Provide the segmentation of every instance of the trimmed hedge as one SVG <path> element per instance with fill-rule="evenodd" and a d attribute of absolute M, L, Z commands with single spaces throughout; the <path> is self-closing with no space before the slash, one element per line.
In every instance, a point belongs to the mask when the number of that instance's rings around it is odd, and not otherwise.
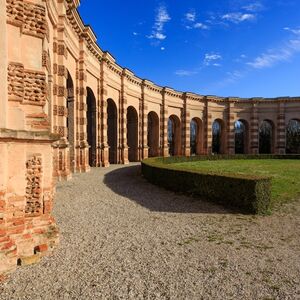
<path fill-rule="evenodd" d="M 265 214 L 269 212 L 271 197 L 271 178 L 267 177 L 252 175 L 247 176 L 238 174 L 219 174 L 205 173 L 205 171 L 196 171 L 176 169 L 172 167 L 172 163 L 202 160 L 235 159 L 256 159 L 260 158 L 264 159 L 279 158 L 285 159 L 287 156 L 269 155 L 266 156 L 256 155 L 247 156 L 243 155 L 236 155 L 232 156 L 224 155 L 215 155 L 213 156 L 177 157 L 159 158 L 153 158 L 142 161 L 142 174 L 148 181 L 154 184 L 176 192 L 181 192 L 196 196 L 201 196 L 209 200 L 222 204 L 226 206 L 238 208 L 244 212 L 256 214 Z M 288 158 L 293 158 L 289 154 Z M 300 159 L 300 155 L 297 155 L 298 159 Z"/>

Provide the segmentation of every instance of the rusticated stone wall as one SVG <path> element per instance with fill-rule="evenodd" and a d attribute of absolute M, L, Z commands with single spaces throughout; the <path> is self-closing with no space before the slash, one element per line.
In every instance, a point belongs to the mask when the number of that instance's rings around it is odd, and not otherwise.
<path fill-rule="evenodd" d="M 73 172 L 87 172 L 92 167 L 107 167 L 113 163 L 125 164 L 133 160 L 138 161 L 152 155 L 169 156 L 168 121 L 173 120 L 174 154 L 191 155 L 191 121 L 197 123 L 197 154 L 210 154 L 213 150 L 213 123 L 217 120 L 221 127 L 221 153 L 235 154 L 235 121 L 242 120 L 246 126 L 247 140 L 245 153 L 259 153 L 259 127 L 266 119 L 272 126 L 272 153 L 286 153 L 286 127 L 290 120 L 300 119 L 300 97 L 282 97 L 273 99 L 206 96 L 176 91 L 170 88 L 159 86 L 148 80 L 142 79 L 126 68 L 119 66 L 109 52 L 102 51 L 91 28 L 83 23 L 77 11 L 79 0 L 34 0 L 30 1 L 8 0 L 0 2 L 0 40 L 5 49 L 0 48 L 0 80 L 0 172 L 0 274 L 12 270 L 19 264 L 28 264 L 36 261 L 51 250 L 58 243 L 58 231 L 52 214 L 55 180 L 70 179 Z"/>

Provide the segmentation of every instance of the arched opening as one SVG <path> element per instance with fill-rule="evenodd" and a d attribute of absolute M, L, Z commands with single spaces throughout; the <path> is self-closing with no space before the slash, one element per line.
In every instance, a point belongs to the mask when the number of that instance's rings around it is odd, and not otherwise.
<path fill-rule="evenodd" d="M 147 136 L 149 151 L 148 156 L 150 157 L 154 157 L 159 155 L 159 118 L 157 114 L 155 112 L 151 111 L 148 115 L 148 136 Z"/>
<path fill-rule="evenodd" d="M 133 106 L 129 106 L 127 109 L 127 135 L 128 153 L 128 158 L 130 162 L 133 162 L 138 161 L 138 115 L 136 110 Z"/>
<path fill-rule="evenodd" d="M 74 107 L 75 103 L 74 98 L 74 89 L 73 80 L 69 72 L 68 71 L 67 84 L 66 82 L 67 90 L 67 118 L 66 122 L 67 130 L 67 137 L 69 144 L 70 165 L 70 168 L 72 172 L 74 172 L 76 165 L 75 167 L 76 162 L 75 157 L 75 136 Z"/>
<path fill-rule="evenodd" d="M 179 118 L 175 115 L 171 115 L 168 120 L 168 137 L 169 155 L 172 156 L 176 156 L 181 155 L 181 123 Z"/>
<path fill-rule="evenodd" d="M 248 123 L 244 120 L 243 120 L 239 119 L 241 120 L 237 120 L 234 125 L 235 131 L 235 153 L 238 154 L 245 154 L 249 153 L 249 147 L 248 128 L 249 128 Z"/>
<path fill-rule="evenodd" d="M 97 164 L 97 160 L 96 151 L 97 147 L 96 128 L 96 99 L 93 92 L 91 88 L 87 87 L 87 110 L 86 114 L 87 122 L 87 139 L 89 146 L 89 165 L 94 168 Z"/>
<path fill-rule="evenodd" d="M 118 127 L 117 114 L 117 108 L 115 103 L 112 99 L 108 99 L 107 104 L 107 134 L 109 150 L 109 163 L 111 164 L 115 164 L 118 162 L 117 159 L 117 144 L 118 140 L 117 135 L 118 137 L 118 130 L 117 132 Z"/>
<path fill-rule="evenodd" d="M 219 119 L 217 119 L 213 122 L 212 129 L 212 153 L 219 154 L 224 154 L 225 152 L 225 145 L 226 141 L 225 134 L 225 126 L 223 120 Z"/>
<path fill-rule="evenodd" d="M 274 125 L 272 121 L 268 120 L 264 120 L 261 124 L 259 130 L 259 153 L 262 154 L 270 154 L 274 152 Z"/>
<path fill-rule="evenodd" d="M 191 121 L 190 126 L 190 141 L 191 155 L 199 155 L 202 153 L 203 149 L 203 140 L 202 133 L 203 135 L 202 128 L 202 123 L 201 119 L 197 118 L 193 118 Z"/>
<path fill-rule="evenodd" d="M 289 154 L 300 154 L 300 120 L 296 119 L 293 119 L 289 121 L 289 122 L 286 129 L 286 153 Z"/>

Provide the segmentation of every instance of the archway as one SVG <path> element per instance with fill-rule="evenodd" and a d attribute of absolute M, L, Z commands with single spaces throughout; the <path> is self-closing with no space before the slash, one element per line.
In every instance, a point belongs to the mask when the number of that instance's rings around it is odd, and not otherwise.
<path fill-rule="evenodd" d="M 198 155 L 202 153 L 203 149 L 203 139 L 202 134 L 203 136 L 202 127 L 202 123 L 201 119 L 197 118 L 193 118 L 191 121 L 190 126 L 190 141 L 191 155 Z"/>
<path fill-rule="evenodd" d="M 168 120 L 168 135 L 169 155 L 172 156 L 176 156 L 181 155 L 181 123 L 179 118 L 175 115 L 171 115 Z"/>
<path fill-rule="evenodd" d="M 293 119 L 289 121 L 289 122 L 286 129 L 286 153 L 289 154 L 300 154 L 300 120 L 296 119 Z"/>
<path fill-rule="evenodd" d="M 87 122 L 87 140 L 90 148 L 89 149 L 89 165 L 94 168 L 97 164 L 97 158 L 96 151 L 97 147 L 96 126 L 96 119 L 97 121 L 96 114 L 96 99 L 93 92 L 91 88 L 87 87 L 87 110 L 86 114 Z"/>
<path fill-rule="evenodd" d="M 148 125 L 147 123 L 148 129 L 148 136 L 147 136 L 149 151 L 148 156 L 150 157 L 154 157 L 159 155 L 159 118 L 157 114 L 154 112 L 152 111 L 148 113 Z"/>
<path fill-rule="evenodd" d="M 219 154 L 224 154 L 225 152 L 225 145 L 226 141 L 225 134 L 225 128 L 224 121 L 220 119 L 216 119 L 213 123 L 212 128 L 212 153 Z"/>
<path fill-rule="evenodd" d="M 133 106 L 129 106 L 127 109 L 127 142 L 129 150 L 128 151 L 128 158 L 130 162 L 133 162 L 138 161 L 138 115 L 136 110 Z"/>
<path fill-rule="evenodd" d="M 264 120 L 261 124 L 259 130 L 259 153 L 262 154 L 270 154 L 274 152 L 274 125 L 272 121 L 268 120 Z"/>
<path fill-rule="evenodd" d="M 73 80 L 69 72 L 68 71 L 67 84 L 66 82 L 67 90 L 67 118 L 66 122 L 67 130 L 67 137 L 69 144 L 70 165 L 70 169 L 74 173 L 76 165 L 75 167 L 76 162 L 75 157 L 75 126 L 74 117 L 75 119 L 74 112 L 74 89 Z"/>
<path fill-rule="evenodd" d="M 107 104 L 107 134 L 109 150 L 109 160 L 110 164 L 115 164 L 118 162 L 117 159 L 117 154 L 118 134 L 118 130 L 117 132 L 118 126 L 117 111 L 117 107 L 115 103 L 112 99 L 108 99 Z"/>
<path fill-rule="evenodd" d="M 238 154 L 245 154 L 249 153 L 249 140 L 248 131 L 249 127 L 247 121 L 240 119 L 241 120 L 237 120 L 234 125 L 235 131 L 235 153 Z"/>

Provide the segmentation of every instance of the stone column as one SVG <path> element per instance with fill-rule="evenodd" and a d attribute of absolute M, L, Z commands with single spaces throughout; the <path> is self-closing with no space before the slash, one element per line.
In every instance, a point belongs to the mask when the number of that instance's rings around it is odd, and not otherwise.
<path fill-rule="evenodd" d="M 120 123 L 120 152 L 121 156 L 120 163 L 125 164 L 129 164 L 128 155 L 127 132 L 127 84 L 126 80 L 127 76 L 131 76 L 129 70 L 125 69 L 123 69 L 121 81 L 122 83 L 120 99 L 120 119 L 119 117 Z"/>
<path fill-rule="evenodd" d="M 276 128 L 277 128 L 276 135 L 277 133 L 276 141 L 277 145 L 275 150 L 276 154 L 285 154 L 286 152 L 286 134 L 285 115 L 285 102 L 279 102 L 278 105 L 277 125 Z"/>
<path fill-rule="evenodd" d="M 187 95 L 185 92 L 183 95 L 183 102 L 184 102 L 182 114 L 182 138 L 182 150 L 181 154 L 185 156 L 190 156 L 190 121 L 191 123 L 190 117 L 190 113 L 188 109 L 187 100 Z"/>
<path fill-rule="evenodd" d="M 252 110 L 252 114 L 250 124 L 250 150 L 251 154 L 258 154 L 259 152 L 259 128 L 258 109 L 258 102 L 254 101 L 256 102 L 253 102 Z"/>
<path fill-rule="evenodd" d="M 211 153 L 212 155 L 212 116 L 209 105 L 210 104 L 209 100 L 205 97 L 205 104 L 204 123 L 204 154 L 210 155 Z"/>
<path fill-rule="evenodd" d="M 168 137 L 168 117 L 169 119 L 168 112 L 168 107 L 166 101 L 166 90 L 167 89 L 163 88 L 162 92 L 162 96 L 161 115 L 160 123 L 161 133 L 161 154 L 163 157 L 167 157 L 169 156 Z"/>
<path fill-rule="evenodd" d="M 0 104 L 0 128 L 6 128 L 7 124 L 7 106 L 8 102 L 7 95 L 8 88 L 7 87 L 7 77 L 8 57 L 7 53 L 8 49 L 7 40 L 6 9 L 6 1 L 1 1 L 0 4 L 0 46 L 1 44 L 0 51 L 0 89 L 1 93 Z"/>
<path fill-rule="evenodd" d="M 109 148 L 108 143 L 107 128 L 108 130 L 107 121 L 107 99 L 108 95 L 107 86 L 107 80 L 108 82 L 107 75 L 108 72 L 107 69 L 109 61 L 105 58 L 105 54 L 101 61 L 100 88 L 100 98 L 101 120 L 101 164 L 104 168 L 109 166 Z"/>
<path fill-rule="evenodd" d="M 59 23 L 57 26 L 56 36 L 54 39 L 54 64 L 53 68 L 54 78 L 53 95 L 54 93 L 53 102 L 53 113 L 54 117 L 53 120 L 55 124 L 54 127 L 54 132 L 61 137 L 59 141 L 54 144 L 55 152 L 56 168 L 56 175 L 60 178 L 69 179 L 71 176 L 70 168 L 69 147 L 68 149 L 69 144 L 67 138 L 67 119 L 65 113 L 60 113 L 60 111 L 65 111 L 67 106 L 67 91 L 66 87 L 67 79 L 67 70 L 65 66 L 65 60 L 68 54 L 67 49 L 65 42 L 66 37 L 65 28 L 64 18 L 61 18 Z M 62 16 L 66 15 L 65 14 L 65 8 L 62 3 L 60 7 L 62 10 Z"/>
<path fill-rule="evenodd" d="M 90 170 L 89 161 L 89 146 L 87 140 L 87 121 L 86 117 L 87 111 L 87 106 L 86 102 L 87 94 L 87 87 L 86 80 L 87 82 L 86 67 L 86 49 L 84 35 L 79 41 L 79 45 L 80 53 L 79 60 L 78 81 L 79 79 L 78 92 L 79 96 L 78 98 L 79 116 L 77 120 L 76 124 L 78 128 L 80 144 L 80 155 L 81 159 L 80 163 L 81 167 L 81 171 L 86 172 Z"/>
<path fill-rule="evenodd" d="M 100 167 L 101 165 L 101 134 L 102 130 L 101 123 L 101 85 L 100 80 L 97 80 L 97 90 L 96 109 L 96 113 L 97 125 L 96 129 L 97 135 L 97 159 L 96 163 L 97 167 Z"/>
<path fill-rule="evenodd" d="M 226 134 L 227 142 L 227 154 L 235 154 L 235 133 L 234 110 L 234 102 L 231 102 L 229 98 L 228 100 L 227 117 L 227 123 L 226 130 L 227 130 Z"/>
<path fill-rule="evenodd" d="M 141 160 L 144 159 L 148 158 L 149 153 L 148 140 L 148 113 L 149 113 L 148 109 L 147 100 L 147 96 L 148 96 L 146 91 L 145 80 L 143 80 L 141 88 L 142 93 L 141 112 L 141 118 L 140 116 L 141 124 Z"/>

